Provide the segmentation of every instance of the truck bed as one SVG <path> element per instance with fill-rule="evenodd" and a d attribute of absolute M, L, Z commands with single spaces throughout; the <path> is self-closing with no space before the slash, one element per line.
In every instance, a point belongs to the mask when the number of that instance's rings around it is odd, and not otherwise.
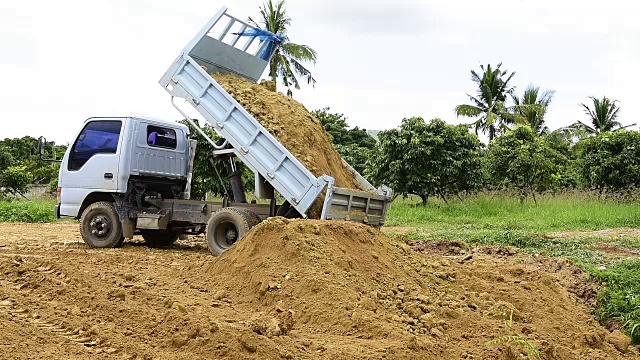
<path fill-rule="evenodd" d="M 231 145 L 236 156 L 247 166 L 270 184 L 303 216 L 320 195 L 327 188 L 322 215 L 322 219 L 341 219 L 381 225 L 390 202 L 391 190 L 385 187 L 376 189 L 353 169 L 354 177 L 363 191 L 333 187 L 334 179 L 326 175 L 316 177 L 304 166 L 272 135 L 228 93 L 215 80 L 209 73 L 215 72 L 230 73 L 256 82 L 266 67 L 269 61 L 255 55 L 262 50 L 266 42 L 260 41 L 256 44 L 253 37 L 240 42 L 240 36 L 234 34 L 234 28 L 238 33 L 253 27 L 227 14 L 224 6 L 205 26 L 183 50 L 158 83 L 172 96 L 184 99 Z"/>

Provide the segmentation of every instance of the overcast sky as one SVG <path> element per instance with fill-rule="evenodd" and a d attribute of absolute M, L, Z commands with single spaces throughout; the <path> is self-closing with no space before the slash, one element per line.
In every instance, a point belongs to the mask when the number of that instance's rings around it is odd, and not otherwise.
<path fill-rule="evenodd" d="M 514 84 L 520 94 L 529 83 L 557 91 L 546 119 L 552 130 L 586 117 L 578 104 L 587 101 L 589 95 L 618 99 L 622 108 L 619 120 L 624 124 L 640 122 L 632 109 L 637 103 L 640 74 L 640 3 L 635 1 L 502 0 L 462 1 L 288 0 L 287 7 L 292 20 L 290 41 L 313 46 L 319 53 L 318 64 L 311 69 L 318 83 L 314 88 L 305 85 L 293 96 L 311 110 L 327 106 L 348 116 L 350 125 L 374 130 L 396 127 L 404 117 L 421 116 L 426 119 L 439 117 L 450 123 L 469 122 L 454 116 L 454 105 L 468 102 L 466 94 L 476 91 L 468 73 L 482 64 L 503 62 L 503 69 L 515 71 Z M 3 81 L 0 90 L 0 138 L 45 135 L 48 139 L 63 143 L 71 141 L 86 117 L 128 114 L 146 115 L 171 120 L 179 119 L 181 115 L 170 105 L 168 94 L 156 83 L 184 46 L 222 5 L 228 5 L 230 14 L 242 19 L 257 16 L 260 0 L 209 1 L 193 0 L 66 0 L 50 1 L 28 0 L 2 0 L 0 4 L 0 72 Z"/>

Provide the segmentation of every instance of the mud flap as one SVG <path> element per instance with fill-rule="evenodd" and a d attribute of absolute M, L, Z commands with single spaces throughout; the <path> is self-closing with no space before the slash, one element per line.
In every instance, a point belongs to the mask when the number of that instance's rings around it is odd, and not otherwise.
<path fill-rule="evenodd" d="M 123 236 L 127 239 L 133 239 L 135 227 L 135 223 L 133 219 L 132 219 L 121 220 L 122 224 L 122 228 Z"/>

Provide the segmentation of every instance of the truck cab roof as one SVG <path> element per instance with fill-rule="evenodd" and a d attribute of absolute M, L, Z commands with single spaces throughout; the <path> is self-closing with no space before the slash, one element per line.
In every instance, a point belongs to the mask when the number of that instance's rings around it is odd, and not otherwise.
<path fill-rule="evenodd" d="M 85 120 L 85 123 L 89 121 L 102 120 L 111 120 L 116 119 L 126 121 L 130 119 L 134 120 L 143 120 L 149 122 L 155 123 L 159 125 L 177 129 L 181 129 L 188 135 L 190 132 L 187 126 L 176 121 L 173 121 L 156 118 L 136 115 L 132 115 L 128 116 L 113 116 L 95 117 L 91 117 Z"/>

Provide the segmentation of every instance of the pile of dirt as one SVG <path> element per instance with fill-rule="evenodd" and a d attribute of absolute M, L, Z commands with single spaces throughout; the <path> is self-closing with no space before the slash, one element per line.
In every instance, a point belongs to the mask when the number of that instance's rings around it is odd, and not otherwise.
<path fill-rule="evenodd" d="M 488 346 L 482 346 L 489 341 L 516 334 L 539 349 L 544 359 L 588 358 L 593 359 L 624 358 L 632 348 L 617 347 L 619 334 L 611 335 L 594 320 L 588 309 L 562 286 L 558 278 L 525 264 L 506 263 L 506 259 L 486 258 L 480 253 L 471 258 L 460 256 L 447 259 L 440 256 L 415 253 L 405 242 L 390 239 L 370 227 L 355 223 L 272 218 L 265 221 L 204 269 L 214 284 L 233 294 L 233 303 L 256 315 L 250 321 L 254 333 L 271 338 L 305 333 L 332 339 L 343 337 L 366 340 L 370 347 L 364 352 L 348 352 L 353 356 L 368 358 L 434 358 L 444 356 L 457 358 L 519 358 L 527 348 L 507 341 Z M 325 343 L 318 349 L 330 358 L 345 351 Z"/>
<path fill-rule="evenodd" d="M 50 225 L 0 224 L 0 359 L 172 359 L 185 360 L 218 358 L 242 359 L 521 359 L 527 343 L 539 349 L 542 359 L 638 359 L 638 352 L 619 331 L 610 332 L 596 323 L 586 303 L 565 286 L 575 273 L 565 264 L 534 260 L 519 252 L 508 256 L 479 252 L 451 256 L 446 244 L 416 253 L 403 241 L 389 239 L 365 225 L 332 221 L 287 220 L 278 217 L 261 223 L 222 256 L 212 258 L 201 237 L 178 242 L 170 249 L 149 249 L 138 238 L 118 249 L 90 250 L 78 238 L 77 224 L 64 222 Z M 500 343 L 484 345 L 493 340 Z"/>
<path fill-rule="evenodd" d="M 335 178 L 335 186 L 359 190 L 352 172 L 344 163 L 332 144 L 330 136 L 319 121 L 300 103 L 280 93 L 272 91 L 273 86 L 257 84 L 231 75 L 211 74 L 221 86 L 252 115 L 286 148 L 310 171 L 317 177 L 325 174 Z M 318 219 L 320 213 L 312 209 L 309 215 Z"/>

